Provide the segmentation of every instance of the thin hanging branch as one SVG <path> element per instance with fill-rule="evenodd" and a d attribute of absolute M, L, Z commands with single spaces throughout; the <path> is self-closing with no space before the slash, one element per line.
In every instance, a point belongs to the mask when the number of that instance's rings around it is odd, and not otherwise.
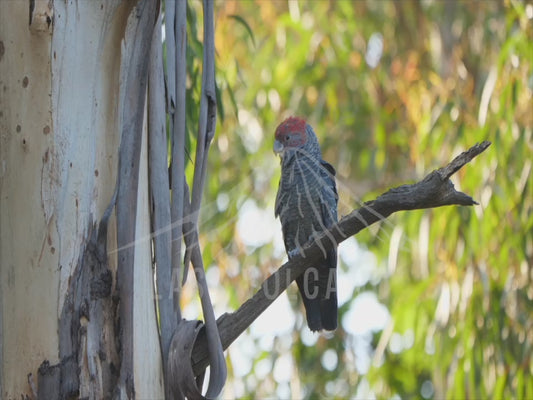
<path fill-rule="evenodd" d="M 177 28 L 182 17 L 178 17 L 176 13 L 176 1 L 165 1 L 165 10 L 164 14 L 165 20 L 165 27 L 166 61 L 167 73 L 165 77 L 166 79 L 166 93 L 167 111 L 171 117 L 169 122 L 172 124 L 175 111 L 176 101 L 176 59 L 176 40 Z M 173 132 L 172 128 L 169 132 Z"/>
<path fill-rule="evenodd" d="M 185 146 L 186 124 L 186 43 L 187 39 L 186 24 L 186 1 L 180 1 L 176 2 L 168 1 L 165 6 L 170 6 L 170 12 L 174 12 L 173 20 L 168 19 L 167 31 L 172 40 L 167 44 L 167 49 L 174 44 L 171 54 L 167 54 L 167 70 L 169 76 L 175 73 L 175 78 L 168 78 L 169 90 L 167 94 L 169 111 L 171 115 L 170 121 L 172 140 L 171 187 L 172 193 L 171 215 L 172 221 L 172 276 L 174 299 L 174 309 L 179 321 L 181 314 L 179 304 L 181 289 L 181 270 L 182 266 L 181 253 L 184 211 L 184 198 L 183 194 L 185 183 Z M 175 108 L 173 108 L 174 102 L 175 96 Z M 175 86 L 170 86 L 175 83 Z"/>
<path fill-rule="evenodd" d="M 414 184 L 399 186 L 388 191 L 372 201 L 366 202 L 363 206 L 344 217 L 335 225 L 329 229 L 317 235 L 313 241 L 304 246 L 302 255 L 295 256 L 264 281 L 260 289 L 235 312 L 223 314 L 217 321 L 221 341 L 224 349 L 228 348 L 230 344 L 248 328 L 251 324 L 290 284 L 295 279 L 316 263 L 317 258 L 321 258 L 324 250 L 328 250 L 376 222 L 382 220 L 396 211 L 432 208 L 449 205 L 464 205 L 469 206 L 477 204 L 472 198 L 464 193 L 456 191 L 453 184 L 449 179 L 455 172 L 482 152 L 491 144 L 487 140 L 474 146 L 457 157 L 445 167 L 434 171 L 428 175 L 421 181 Z M 200 331 L 198 338 L 194 345 L 191 359 L 193 372 L 196 376 L 203 371 L 209 363 L 208 356 L 208 350 L 204 331 Z"/>
<path fill-rule="evenodd" d="M 186 246 L 186 252 L 184 268 L 188 268 L 189 258 L 192 262 L 197 282 L 205 323 L 206 338 L 209 362 L 211 366 L 209 382 L 206 397 L 215 398 L 221 391 L 224 385 L 227 374 L 226 366 L 216 321 L 207 285 L 202 257 L 198 242 L 198 219 L 207 168 L 207 157 L 210 144 L 215 134 L 216 116 L 215 74 L 214 17 L 214 6 L 212 0 L 203 0 L 204 22 L 204 37 L 202 83 L 202 94 L 200 103 L 199 124 L 191 201 L 185 206 L 189 213 L 183 218 L 184 224 L 184 235 Z M 196 389 L 192 392 L 186 391 L 194 385 L 189 384 L 181 389 L 183 394 L 188 397 L 196 397 L 200 394 Z M 174 364 L 183 361 L 170 356 L 168 371 L 177 371 Z M 185 192 L 187 188 L 184 181 L 181 187 Z M 181 112 L 176 106 L 176 116 Z M 172 179 L 176 178 L 172 170 Z M 171 353 L 176 354 L 174 347 Z M 181 40 L 177 38 L 178 45 Z"/>

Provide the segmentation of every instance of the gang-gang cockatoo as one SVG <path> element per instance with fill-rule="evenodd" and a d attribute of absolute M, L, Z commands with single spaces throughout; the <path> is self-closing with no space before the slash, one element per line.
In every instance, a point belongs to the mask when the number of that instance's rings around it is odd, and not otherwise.
<path fill-rule="evenodd" d="M 323 159 L 317 138 L 312 128 L 305 120 L 295 117 L 289 117 L 278 126 L 275 133 L 274 151 L 281 156 L 281 176 L 275 206 L 275 215 L 280 218 L 285 246 L 289 258 L 299 254 L 303 245 L 313 238 L 314 234 L 330 227 L 337 222 L 337 203 L 338 199 L 335 181 L 335 169 Z M 336 281 L 337 250 L 335 245 L 334 248 L 324 253 L 324 258 L 319 260 L 296 280 L 305 305 L 308 326 L 313 331 L 337 329 L 337 304 Z"/>

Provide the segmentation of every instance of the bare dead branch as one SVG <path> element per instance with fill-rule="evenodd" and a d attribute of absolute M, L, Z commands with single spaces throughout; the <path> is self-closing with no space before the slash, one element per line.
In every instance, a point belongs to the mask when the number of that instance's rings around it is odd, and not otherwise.
<path fill-rule="evenodd" d="M 488 141 L 484 141 L 473 146 L 471 148 L 457 156 L 456 158 L 445 167 L 436 171 L 441 175 L 442 179 L 447 179 L 456 172 L 464 165 L 469 162 L 475 157 L 481 153 L 492 143 Z"/>
<path fill-rule="evenodd" d="M 486 141 L 474 146 L 457 157 L 445 167 L 432 172 L 419 182 L 394 188 L 388 191 L 372 201 L 366 202 L 363 206 L 344 217 L 334 226 L 318 235 L 313 241 L 304 246 L 302 255 L 295 256 L 264 281 L 260 289 L 235 312 L 223 314 L 217 321 L 221 341 L 224 349 L 228 347 L 291 283 L 308 268 L 315 264 L 317 259 L 321 257 L 323 249 L 328 250 L 376 222 L 382 220 L 396 211 L 432 208 L 449 205 L 472 205 L 477 204 L 471 197 L 461 192 L 456 191 L 449 177 L 489 146 L 490 142 Z M 205 331 L 201 330 L 192 352 L 192 361 L 194 374 L 198 375 L 209 365 Z"/>

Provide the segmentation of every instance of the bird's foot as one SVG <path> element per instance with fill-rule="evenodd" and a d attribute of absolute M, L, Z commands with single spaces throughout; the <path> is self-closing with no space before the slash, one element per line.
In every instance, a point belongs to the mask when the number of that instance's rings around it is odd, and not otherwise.
<path fill-rule="evenodd" d="M 296 247 L 296 248 L 289 251 L 288 250 L 288 255 L 289 259 L 297 256 L 300 255 L 304 258 L 305 258 L 305 254 L 301 246 Z"/>

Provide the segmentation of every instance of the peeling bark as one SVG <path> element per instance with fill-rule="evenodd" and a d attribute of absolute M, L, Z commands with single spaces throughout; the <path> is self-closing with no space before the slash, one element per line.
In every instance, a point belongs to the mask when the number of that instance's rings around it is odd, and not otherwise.
<path fill-rule="evenodd" d="M 114 204 L 114 197 L 100 223 L 99 230 L 95 225 L 91 230 L 88 242 L 71 279 L 59 324 L 60 374 L 50 374 L 50 367 L 44 362 L 39 369 L 39 397 L 44 399 L 80 397 L 97 398 L 109 398 L 112 394 L 119 376 L 120 359 L 117 349 L 120 344 L 115 342 L 116 332 L 117 296 L 113 295 L 113 274 L 108 265 L 107 259 L 107 226 Z M 57 385 L 52 384 L 52 378 L 57 379 Z M 54 392 L 59 389 L 59 396 Z"/>

